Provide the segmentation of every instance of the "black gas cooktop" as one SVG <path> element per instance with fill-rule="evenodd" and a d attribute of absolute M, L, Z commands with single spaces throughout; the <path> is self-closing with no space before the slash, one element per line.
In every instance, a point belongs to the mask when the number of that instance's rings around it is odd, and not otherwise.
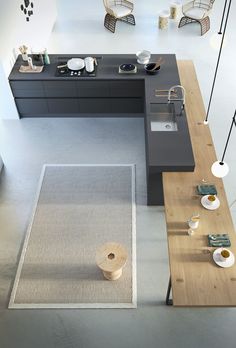
<path fill-rule="evenodd" d="M 55 76 L 60 77 L 95 77 L 96 75 L 97 68 L 96 64 L 95 67 L 94 71 L 90 73 L 85 70 L 85 68 L 78 70 L 72 70 L 67 67 L 67 62 L 60 62 L 56 69 L 56 73 Z"/>

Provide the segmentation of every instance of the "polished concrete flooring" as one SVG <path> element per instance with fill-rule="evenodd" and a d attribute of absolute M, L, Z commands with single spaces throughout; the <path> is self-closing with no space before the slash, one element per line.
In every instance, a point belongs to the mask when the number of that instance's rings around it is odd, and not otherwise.
<path fill-rule="evenodd" d="M 204 348 L 235 348 L 236 308 L 171 308 L 164 305 L 169 272 L 165 222 L 163 207 L 146 207 L 144 135 L 142 119 L 24 119 L 0 121 L 0 147 L 5 166 L 0 178 L 0 348 L 7 348 L 97 348 L 104 347 L 119 348 L 123 347 Z M 30 216 L 42 164 L 47 163 L 137 163 L 137 259 L 138 309 L 132 310 L 8 310 L 7 305 L 22 244 Z M 66 1 L 58 0 L 58 19 L 49 43 L 49 53 L 134 53 L 140 49 L 148 49 L 155 53 L 176 53 L 178 59 L 192 59 L 195 64 L 204 100 L 207 105 L 218 51 L 212 45 L 212 40 L 220 41 L 214 35 L 219 26 L 223 3 L 216 1 L 211 19 L 211 31 L 203 37 L 199 37 L 199 27 L 194 24 L 178 30 L 173 21 L 166 32 L 160 32 L 156 25 L 158 12 L 167 7 L 166 0 L 151 0 L 147 2 L 136 0 L 135 5 L 137 24 L 135 28 L 118 22 L 116 35 L 111 34 L 104 29 L 103 22 L 104 11 L 102 2 L 75 0 Z M 214 137 L 217 153 L 221 155 L 235 106 L 235 78 L 232 73 L 235 59 L 236 26 L 234 20 L 236 13 L 236 4 L 233 3 L 226 44 L 223 53 L 212 106 L 210 126 Z M 236 154 L 235 150 L 236 140 L 235 130 L 233 130 L 226 159 L 230 167 L 230 172 L 224 181 L 230 205 L 236 198 Z M 236 203 L 231 208 L 233 219 L 236 223 Z"/>
<path fill-rule="evenodd" d="M 165 306 L 164 302 L 169 275 L 167 245 L 163 207 L 146 207 L 144 135 L 143 119 L 91 119 L 24 119 L 20 121 L 4 121 L 0 122 L 1 136 L 0 141 L 5 167 L 1 175 L 0 198 L 0 348 L 8 348 L 55 347 L 60 348 L 91 347 L 95 348 L 106 347 L 182 347 L 186 345 L 192 348 L 205 347 L 235 347 L 235 335 L 236 309 L 210 309 L 188 308 L 178 309 Z M 29 220 L 40 173 L 43 163 L 135 163 L 137 167 L 137 266 L 138 308 L 130 310 L 8 310 L 7 306 L 22 243 Z"/>

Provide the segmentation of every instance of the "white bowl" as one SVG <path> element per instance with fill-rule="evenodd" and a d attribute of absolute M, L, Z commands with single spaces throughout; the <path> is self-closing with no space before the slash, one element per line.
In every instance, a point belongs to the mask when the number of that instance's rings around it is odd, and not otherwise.
<path fill-rule="evenodd" d="M 67 65 L 69 69 L 74 70 L 80 70 L 84 68 L 85 64 L 83 59 L 79 58 L 73 58 L 69 60 L 68 59 Z"/>

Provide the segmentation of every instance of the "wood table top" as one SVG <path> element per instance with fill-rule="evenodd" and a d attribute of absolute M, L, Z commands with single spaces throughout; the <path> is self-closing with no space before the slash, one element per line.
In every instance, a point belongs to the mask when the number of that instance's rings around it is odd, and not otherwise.
<path fill-rule="evenodd" d="M 207 234 L 217 234 L 227 233 L 231 241 L 230 249 L 236 256 L 236 235 L 222 180 L 213 176 L 211 172 L 211 164 L 217 160 L 209 126 L 202 123 L 205 117 L 205 110 L 195 70 L 192 61 L 178 61 L 178 66 L 181 83 L 186 88 L 186 111 L 196 166 L 195 171 L 186 173 L 163 173 L 163 184 L 168 241 L 170 271 L 172 287 L 173 306 L 236 306 L 236 262 L 231 268 L 222 268 L 215 264 L 212 255 L 216 248 L 208 247 Z M 217 196 L 220 201 L 220 207 L 215 210 L 207 210 L 200 204 L 201 196 L 196 193 L 196 185 L 204 183 L 215 184 L 218 192 Z M 199 227 L 192 236 L 187 235 L 188 225 L 186 221 L 195 213 L 200 213 L 200 220 Z"/>

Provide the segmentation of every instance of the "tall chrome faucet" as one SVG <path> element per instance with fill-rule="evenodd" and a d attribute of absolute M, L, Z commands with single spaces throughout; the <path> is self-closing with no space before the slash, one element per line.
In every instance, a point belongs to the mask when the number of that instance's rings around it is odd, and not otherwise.
<path fill-rule="evenodd" d="M 182 101 L 183 105 L 182 103 L 182 109 L 184 109 L 185 105 L 185 88 L 181 85 L 175 85 L 171 87 L 168 92 L 168 103 L 170 103 L 172 101 Z M 182 97 L 180 98 L 171 98 L 171 92 L 172 92 L 177 89 L 181 89 L 182 93 Z"/>

